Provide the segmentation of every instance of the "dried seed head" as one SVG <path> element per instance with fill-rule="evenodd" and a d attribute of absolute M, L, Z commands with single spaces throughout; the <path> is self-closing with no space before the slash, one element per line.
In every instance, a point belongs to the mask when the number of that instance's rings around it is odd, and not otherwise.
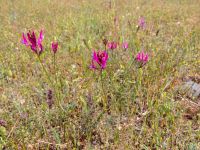
<path fill-rule="evenodd" d="M 106 46 L 108 42 L 108 40 L 107 39 L 103 39 L 103 44 Z"/>

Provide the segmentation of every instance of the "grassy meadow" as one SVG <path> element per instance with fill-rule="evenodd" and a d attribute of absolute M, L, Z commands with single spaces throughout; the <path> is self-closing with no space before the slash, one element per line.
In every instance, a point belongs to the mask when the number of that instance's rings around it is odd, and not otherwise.
<path fill-rule="evenodd" d="M 0 0 L 0 149 L 9 150 L 69 150 L 90 150 L 97 149 L 108 150 L 112 149 L 129 150 L 200 150 L 200 97 L 192 97 L 179 89 L 188 79 L 200 84 L 200 0 L 194 0 Z M 22 45 L 22 33 L 28 32 L 33 30 L 38 38 L 41 29 L 44 34 L 43 51 L 40 55 L 34 52 L 33 47 Z M 99 68 L 100 62 L 96 63 L 97 68 L 90 68 L 95 50 L 106 50 L 108 57 L 105 68 Z M 142 51 L 148 54 L 148 60 L 144 64 L 136 60 L 137 54 Z M 51 46 L 52 41 L 58 41 L 57 53 L 53 53 Z M 111 41 L 115 41 L 118 46 L 114 49 L 109 49 L 106 43 Z M 140 27 L 138 21 L 142 16 L 146 24 L 144 28 Z M 122 42 L 128 42 L 128 48 L 122 48 Z"/>

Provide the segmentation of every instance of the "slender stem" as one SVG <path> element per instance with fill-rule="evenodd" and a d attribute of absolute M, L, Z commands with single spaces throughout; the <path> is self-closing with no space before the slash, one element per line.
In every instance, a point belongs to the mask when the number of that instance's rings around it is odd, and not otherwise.
<path fill-rule="evenodd" d="M 62 107 L 60 93 L 58 87 L 58 79 L 57 74 L 56 59 L 56 55 L 54 52 L 53 57 L 54 72 L 55 83 L 56 82 L 54 85 L 54 89 L 56 96 L 56 97 L 58 101 L 58 103 L 61 109 L 65 112 L 64 108 Z M 57 91 L 56 89 L 57 87 Z"/>
<path fill-rule="evenodd" d="M 56 66 L 56 57 L 54 52 L 53 56 L 53 60 L 54 72 L 54 76 L 56 83 L 54 85 L 54 90 L 56 93 L 57 80 Z"/>
<path fill-rule="evenodd" d="M 55 84 L 55 91 L 57 86 L 58 93 L 58 97 L 60 101 L 61 100 L 61 96 L 59 91 L 58 80 L 57 67 L 56 56 L 55 52 L 53 56 L 54 68 L 54 74 L 55 78 L 54 76 L 55 80 L 56 83 Z"/>
<path fill-rule="evenodd" d="M 113 60 L 114 58 L 114 53 L 112 48 L 111 52 Z"/>
<path fill-rule="evenodd" d="M 101 76 L 100 74 L 101 82 L 102 91 L 104 96 L 104 106 L 106 103 L 105 104 L 106 101 L 106 94 L 104 89 L 103 80 L 103 75 L 102 71 L 103 73 L 102 68 L 100 72 Z"/>
<path fill-rule="evenodd" d="M 138 26 L 135 33 L 136 33 L 140 30 L 140 26 Z"/>
<path fill-rule="evenodd" d="M 128 67 L 125 72 L 125 74 L 128 73 L 130 73 L 132 65 L 133 67 L 134 65 L 133 66 L 134 61 L 135 60 L 131 61 L 130 65 Z"/>
<path fill-rule="evenodd" d="M 54 52 L 53 56 L 53 60 L 54 70 L 55 75 L 56 73 L 56 56 Z"/>
<path fill-rule="evenodd" d="M 37 57 L 41 65 L 43 70 L 45 73 L 45 74 L 47 77 L 51 85 L 52 85 L 52 83 L 49 75 L 43 64 L 39 55 L 37 55 Z"/>
<path fill-rule="evenodd" d="M 37 55 L 37 57 L 42 67 L 43 71 L 44 71 L 46 76 L 47 76 L 48 79 L 50 84 L 51 84 L 52 87 L 54 87 L 54 85 L 48 73 L 43 64 L 39 55 Z M 58 100 L 57 92 L 55 91 L 55 95 L 57 100 Z M 55 89 L 54 90 L 55 90 Z"/>
<path fill-rule="evenodd" d="M 45 73 L 45 74 L 47 77 L 49 81 L 49 82 L 51 84 L 52 87 L 55 87 L 53 83 L 51 80 L 50 76 L 49 75 L 42 62 L 41 59 L 39 55 L 37 55 L 37 57 L 42 67 L 42 68 Z M 62 106 L 59 100 L 59 98 L 56 91 L 55 91 L 55 94 L 58 104 L 62 110 L 65 112 L 64 108 Z M 54 59 L 54 64 L 55 64 L 55 59 Z M 54 58 L 56 57 L 54 56 Z M 54 90 L 56 90 L 54 89 Z"/>

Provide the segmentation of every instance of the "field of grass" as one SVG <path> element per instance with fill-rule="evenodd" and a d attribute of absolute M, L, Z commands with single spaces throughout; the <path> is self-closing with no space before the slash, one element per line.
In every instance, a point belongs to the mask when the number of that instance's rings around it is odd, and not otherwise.
<path fill-rule="evenodd" d="M 112 149 L 127 150 L 196 150 L 200 149 L 200 97 L 192 97 L 178 89 L 188 80 L 192 80 L 200 84 L 200 0 L 194 0 L 0 0 L 0 149 L 10 150 L 61 149 L 83 149 L 88 150 L 97 149 L 108 150 Z M 44 30 L 43 51 L 41 55 L 36 54 L 31 48 L 21 43 L 22 35 L 30 30 L 39 35 L 40 30 Z M 105 69 L 91 69 L 93 50 L 106 50 L 109 56 Z M 142 50 L 150 57 L 144 65 L 137 61 L 136 56 Z M 105 45 L 106 41 L 117 41 L 118 48 L 111 50 Z M 51 41 L 58 41 L 58 51 L 54 54 L 51 49 Z M 143 16 L 145 23 L 145 28 L 139 27 L 138 20 Z M 121 44 L 128 41 L 128 49 L 122 48 Z"/>

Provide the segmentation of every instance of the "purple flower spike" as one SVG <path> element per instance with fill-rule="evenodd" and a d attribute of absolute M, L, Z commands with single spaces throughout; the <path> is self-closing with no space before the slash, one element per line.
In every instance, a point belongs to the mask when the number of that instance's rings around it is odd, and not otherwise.
<path fill-rule="evenodd" d="M 123 42 L 122 45 L 123 50 L 124 49 L 128 49 L 128 42 Z"/>
<path fill-rule="evenodd" d="M 109 42 L 108 44 L 108 48 L 112 50 L 116 49 L 117 47 L 117 43 L 113 41 L 114 42 Z"/>
<path fill-rule="evenodd" d="M 34 31 L 32 31 L 32 34 L 30 30 L 26 35 L 23 33 L 21 42 L 23 42 L 21 43 L 27 46 L 31 46 L 30 47 L 34 53 L 35 52 L 38 56 L 39 55 L 43 52 L 43 47 L 42 42 L 44 38 L 43 32 L 41 29 L 38 39 L 37 39 Z"/>
<path fill-rule="evenodd" d="M 55 54 L 57 52 L 58 48 L 58 42 L 52 42 L 51 46 L 52 50 L 54 53 Z"/>
<path fill-rule="evenodd" d="M 143 52 L 139 52 L 136 56 L 136 60 L 141 63 L 144 64 L 146 64 L 148 62 L 149 58 L 148 54 L 146 52 L 146 54 L 142 51 Z"/>
<path fill-rule="evenodd" d="M 96 51 L 93 52 L 92 61 L 90 68 L 93 69 L 98 69 L 100 67 L 101 70 L 105 69 L 106 67 L 107 62 L 108 58 L 108 53 L 106 51 L 102 51 L 100 49 L 97 53 Z"/>
<path fill-rule="evenodd" d="M 46 101 L 49 107 L 49 109 L 51 109 L 54 103 L 53 96 L 53 92 L 50 88 L 47 92 L 47 100 Z"/>
<path fill-rule="evenodd" d="M 36 36 L 33 30 L 32 34 L 29 30 L 29 33 L 27 33 L 28 39 L 30 43 L 31 49 L 35 52 L 37 53 L 37 43 Z"/>
<path fill-rule="evenodd" d="M 138 23 L 138 25 L 141 29 L 145 29 L 146 25 L 146 23 L 144 17 L 140 17 Z"/>

